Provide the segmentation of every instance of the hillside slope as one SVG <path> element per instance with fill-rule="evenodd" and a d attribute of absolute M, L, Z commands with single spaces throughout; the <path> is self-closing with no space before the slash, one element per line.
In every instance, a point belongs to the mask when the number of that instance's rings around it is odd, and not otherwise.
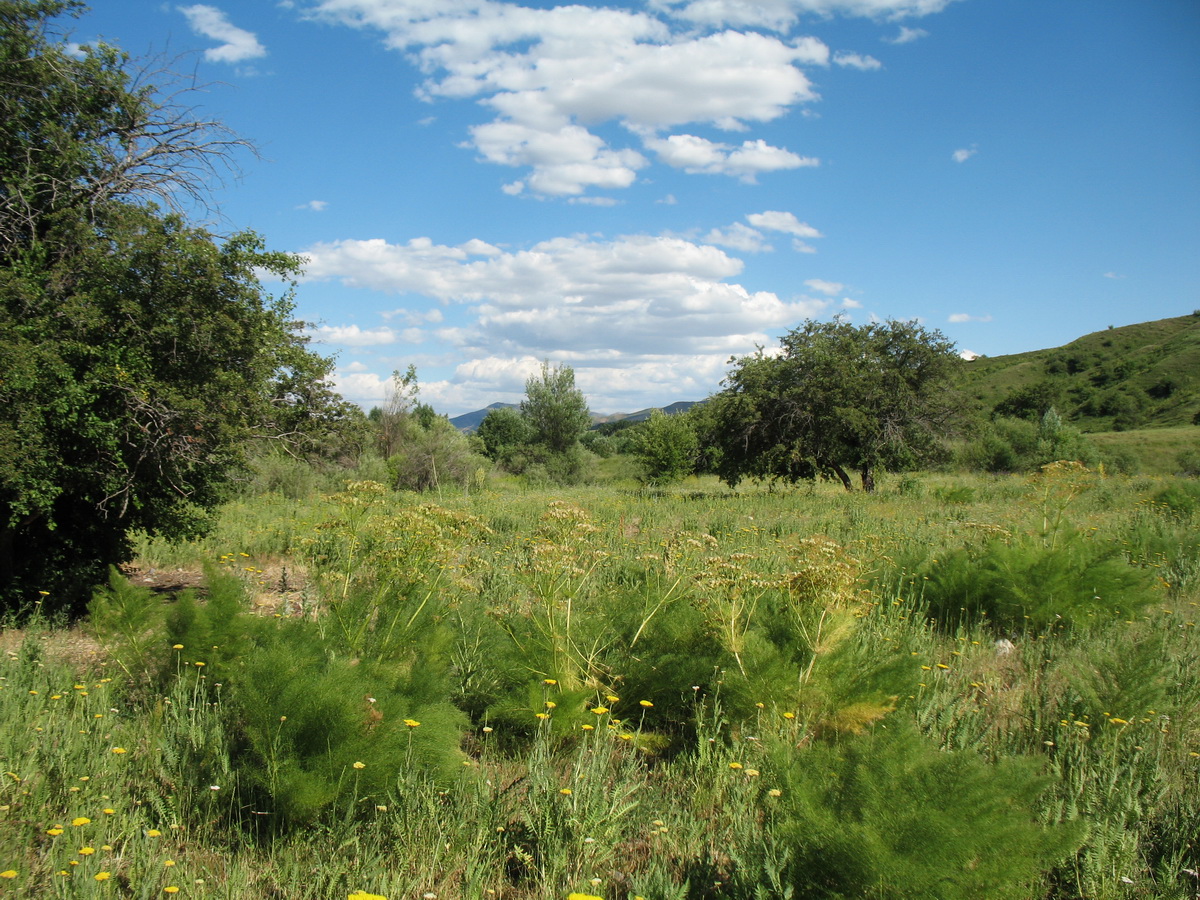
<path fill-rule="evenodd" d="M 997 357 L 981 357 L 965 365 L 960 387 L 969 401 L 982 413 L 1037 418 L 1051 405 L 1066 420 L 1089 432 L 1195 424 L 1200 413 L 1200 311 L 1189 315 L 1116 328 L 1085 335 L 1062 347 Z"/>

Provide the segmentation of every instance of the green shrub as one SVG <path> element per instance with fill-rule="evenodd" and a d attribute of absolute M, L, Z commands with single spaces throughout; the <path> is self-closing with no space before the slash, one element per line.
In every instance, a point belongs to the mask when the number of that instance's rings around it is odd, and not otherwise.
<path fill-rule="evenodd" d="M 1037 801 L 1050 782 L 1032 761 L 1013 757 L 991 766 L 971 751 L 943 752 L 904 721 L 891 716 L 866 735 L 842 738 L 837 744 L 819 743 L 799 752 L 787 743 L 775 746 L 770 757 L 783 785 L 775 831 L 793 848 L 786 873 L 795 897 L 960 900 L 1012 898 L 1018 900 L 1037 895 L 1036 885 L 1055 864 L 1071 854 L 1083 837 L 1079 827 L 1044 827 L 1037 823 Z"/>
<path fill-rule="evenodd" d="M 978 547 L 952 549 L 918 567 L 915 589 L 922 590 L 929 616 L 948 630 L 984 617 L 993 628 L 1003 631 L 1040 630 L 1054 625 L 1069 626 L 1100 615 L 1129 617 L 1159 596 L 1160 583 L 1150 571 L 1129 565 L 1118 547 L 1071 531 L 1050 547 L 1039 537 L 991 538 Z"/>

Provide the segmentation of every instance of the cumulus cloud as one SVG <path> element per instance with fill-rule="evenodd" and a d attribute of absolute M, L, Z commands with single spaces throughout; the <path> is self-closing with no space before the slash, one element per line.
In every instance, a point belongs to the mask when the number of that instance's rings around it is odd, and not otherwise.
<path fill-rule="evenodd" d="M 833 295 L 842 292 L 845 288 L 844 284 L 817 279 L 808 279 L 803 283 L 808 287 L 814 291 L 828 295 Z"/>
<path fill-rule="evenodd" d="M 724 229 L 714 228 L 702 239 L 704 243 L 727 247 L 744 252 L 756 253 L 769 251 L 773 249 L 766 241 L 762 233 L 741 223 L 736 223 Z"/>
<path fill-rule="evenodd" d="M 300 205 L 295 208 L 300 209 L 314 211 L 322 211 L 327 208 L 329 202 L 322 200 L 312 200 Z"/>
<path fill-rule="evenodd" d="M 991 314 L 980 316 L 975 316 L 965 313 L 955 313 L 948 316 L 948 322 L 958 324 L 973 322 L 979 322 L 984 323 L 993 321 Z"/>
<path fill-rule="evenodd" d="M 800 156 L 784 149 L 768 145 L 764 140 L 745 141 L 739 148 L 691 135 L 679 134 L 662 139 L 651 139 L 646 142 L 647 148 L 655 152 L 664 163 L 691 173 L 734 175 L 746 183 L 755 183 L 757 175 L 774 171 L 819 165 L 818 159 Z"/>
<path fill-rule="evenodd" d="M 650 5 L 654 8 L 671 11 L 676 16 L 702 25 L 715 26 L 726 24 L 771 28 L 781 30 L 794 24 L 803 13 L 824 16 L 837 15 L 895 19 L 913 16 L 923 16 L 941 11 L 954 0 L 652 0 Z"/>
<path fill-rule="evenodd" d="M 898 33 L 892 38 L 884 39 L 889 43 L 899 45 L 913 42 L 929 35 L 925 29 L 900 26 Z"/>
<path fill-rule="evenodd" d="M 954 151 L 951 158 L 957 163 L 962 163 L 966 161 L 976 154 L 978 151 L 976 146 L 973 145 L 969 148 L 961 148 Z"/>
<path fill-rule="evenodd" d="M 778 231 L 793 235 L 798 238 L 819 238 L 823 236 L 818 230 L 807 223 L 799 221 L 793 213 L 781 211 L 766 211 L 761 213 L 750 214 L 745 217 L 753 226 L 767 230 Z"/>
<path fill-rule="evenodd" d="M 834 64 L 845 67 L 854 68 L 865 71 L 882 69 L 882 63 L 873 57 L 856 53 L 839 51 L 832 56 Z"/>
<path fill-rule="evenodd" d="M 213 62 L 236 63 L 265 56 L 268 52 L 253 33 L 232 24 L 223 11 L 213 6 L 198 4 L 180 8 L 193 32 L 204 37 L 221 42 L 219 46 L 205 49 L 205 59 Z"/>
<path fill-rule="evenodd" d="M 733 131 L 780 118 L 798 105 L 819 99 L 801 66 L 828 64 L 829 48 L 811 36 L 789 40 L 753 31 L 724 30 L 709 35 L 674 31 L 662 20 L 645 12 L 574 5 L 535 9 L 489 0 L 468 0 L 385 2 L 381 0 L 323 0 L 312 13 L 319 18 L 382 31 L 389 46 L 410 52 L 427 74 L 419 93 L 427 99 L 474 99 L 494 113 L 494 119 L 470 129 L 470 143 L 486 162 L 530 170 L 528 175 L 503 187 L 510 194 L 526 190 L 545 195 L 577 195 L 591 188 L 626 188 L 648 162 L 633 143 L 660 155 L 664 162 L 690 172 L 723 173 L 749 181 L 764 172 L 815 164 L 814 160 L 758 140 L 746 140 L 738 147 L 704 140 L 705 147 L 679 145 L 703 141 L 688 134 L 661 139 L 662 132 L 695 122 Z M 625 126 L 631 146 L 616 146 L 596 134 L 595 127 L 612 121 Z M 703 151 L 704 163 L 685 164 L 681 161 Z"/>
<path fill-rule="evenodd" d="M 306 279 L 337 279 L 347 285 L 394 293 L 417 294 L 468 307 L 470 322 L 441 329 L 438 336 L 473 357 L 512 358 L 527 355 L 539 358 L 566 348 L 592 356 L 603 353 L 630 363 L 646 355 L 728 355 L 767 341 L 766 334 L 817 313 L 826 303 L 808 298 L 787 302 L 770 292 L 753 292 L 729 280 L 741 273 L 743 263 L 716 247 L 674 237 L 631 236 L 610 240 L 575 237 L 554 238 L 525 250 L 470 257 L 463 248 L 434 244 L 426 237 L 395 245 L 379 239 L 318 244 L 307 249 Z"/>

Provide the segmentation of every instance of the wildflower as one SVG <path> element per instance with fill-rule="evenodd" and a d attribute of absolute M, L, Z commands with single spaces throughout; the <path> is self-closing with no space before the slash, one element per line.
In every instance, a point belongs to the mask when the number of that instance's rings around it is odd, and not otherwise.
<path fill-rule="evenodd" d="M 537 718 L 543 720 L 549 719 L 551 718 L 550 714 L 543 712 L 539 712 L 535 714 Z"/>
<path fill-rule="evenodd" d="M 111 876 L 110 872 L 103 871 L 98 873 L 93 877 L 97 881 L 104 881 L 108 880 Z"/>
<path fill-rule="evenodd" d="M 782 790 L 777 788 L 773 788 L 768 790 L 768 795 L 772 797 L 780 797 L 782 794 Z"/>
<path fill-rule="evenodd" d="M 115 809 L 111 808 L 105 808 L 102 810 L 103 814 L 111 816 L 111 815 L 115 815 Z"/>
<path fill-rule="evenodd" d="M 791 712 L 783 712 L 783 717 L 790 720 L 795 719 L 795 714 Z"/>
<path fill-rule="evenodd" d="M 2 872 L 0 872 L 0 878 L 13 879 L 17 877 L 18 873 L 16 870 L 9 869 Z"/>
<path fill-rule="evenodd" d="M 106 844 L 101 846 L 101 850 L 104 852 L 111 852 L 113 849 L 112 845 Z"/>
<path fill-rule="evenodd" d="M 577 892 L 573 892 L 568 895 L 567 900 L 603 900 L 603 898 L 593 895 L 585 894 Z"/>
<path fill-rule="evenodd" d="M 51 836 L 56 836 L 62 834 L 64 829 L 59 826 L 55 826 L 54 828 L 48 829 L 46 833 Z"/>
<path fill-rule="evenodd" d="M 80 855 L 89 856 L 95 853 L 95 849 L 91 847 L 83 847 L 78 851 Z"/>
<path fill-rule="evenodd" d="M 729 762 L 729 768 L 735 770 L 739 770 L 743 768 L 743 764 L 739 762 Z"/>
<path fill-rule="evenodd" d="M 175 860 L 168 859 L 163 862 L 164 867 L 172 867 L 176 865 Z"/>
<path fill-rule="evenodd" d="M 111 751 L 113 754 L 120 755 L 125 754 L 129 751 L 122 747 L 113 747 Z"/>
<path fill-rule="evenodd" d="M 610 711 L 608 708 L 603 706 L 598 706 L 590 710 L 597 715 L 602 715 Z"/>
<path fill-rule="evenodd" d="M 590 724 L 582 724 L 581 729 L 586 731 L 590 731 L 594 730 L 594 726 Z"/>
<path fill-rule="evenodd" d="M 164 893 L 173 894 L 179 892 L 180 888 L 178 886 L 170 885 L 164 888 Z"/>
<path fill-rule="evenodd" d="M 550 686 L 557 685 L 557 680 L 552 678 L 543 679 L 543 683 Z"/>
<path fill-rule="evenodd" d="M 551 710 L 555 708 L 557 704 L 552 701 L 545 701 L 545 707 Z"/>
<path fill-rule="evenodd" d="M 560 794 L 569 796 L 573 793 L 572 789 L 564 787 L 565 788 L 561 788 L 559 792 Z"/>
<path fill-rule="evenodd" d="M 420 726 L 421 723 L 419 721 L 409 718 L 402 720 L 406 726 L 410 728 L 414 728 Z"/>
<path fill-rule="evenodd" d="M 753 769 L 746 769 L 745 774 L 749 777 L 756 777 L 760 775 L 759 770 Z"/>
<path fill-rule="evenodd" d="M 633 735 L 629 733 L 623 733 L 619 735 L 620 740 L 629 741 L 633 740 Z"/>
<path fill-rule="evenodd" d="M 180 650 L 184 649 L 184 645 L 182 644 L 177 643 L 173 645 L 172 649 L 179 650 Z"/>
<path fill-rule="evenodd" d="M 161 831 L 151 828 L 153 829 L 149 829 L 144 833 L 148 837 L 156 837 L 161 836 Z"/>
<path fill-rule="evenodd" d="M 618 696 L 611 694 L 606 695 L 606 700 L 610 703 L 614 703 L 619 702 L 620 698 Z"/>
<path fill-rule="evenodd" d="M 91 823 L 90 819 L 86 817 L 78 817 L 72 820 L 72 826 L 78 827 L 86 825 Z"/>
<path fill-rule="evenodd" d="M 648 700 L 640 700 L 639 705 L 645 708 L 652 708 L 654 704 Z"/>
<path fill-rule="evenodd" d="M 348 900 L 387 900 L 385 896 L 370 893 L 361 890 L 357 890 L 348 894 Z"/>

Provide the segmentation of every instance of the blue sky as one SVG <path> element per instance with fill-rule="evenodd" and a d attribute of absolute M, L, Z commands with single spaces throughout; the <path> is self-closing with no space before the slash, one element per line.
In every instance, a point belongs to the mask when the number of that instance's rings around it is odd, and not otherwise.
<path fill-rule="evenodd" d="M 1200 306 L 1200 5 L 1192 0 L 628 0 L 557 5 L 547 0 L 219 0 L 203 4 L 99 0 L 71 26 L 72 42 L 108 41 L 139 57 L 163 53 L 208 88 L 192 100 L 260 148 L 261 158 L 241 158 L 242 177 L 217 188 L 222 232 L 249 227 L 307 262 L 295 299 L 322 352 L 336 354 L 338 390 L 366 408 L 384 402 L 393 370 L 417 366 L 423 399 L 450 416 L 520 396 L 543 360 L 570 365 L 593 410 L 608 413 L 701 398 L 717 390 L 730 356 L 747 354 L 810 317 L 918 319 L 972 352 L 997 355 L 1058 346 L 1092 330 L 1188 313 Z"/>

